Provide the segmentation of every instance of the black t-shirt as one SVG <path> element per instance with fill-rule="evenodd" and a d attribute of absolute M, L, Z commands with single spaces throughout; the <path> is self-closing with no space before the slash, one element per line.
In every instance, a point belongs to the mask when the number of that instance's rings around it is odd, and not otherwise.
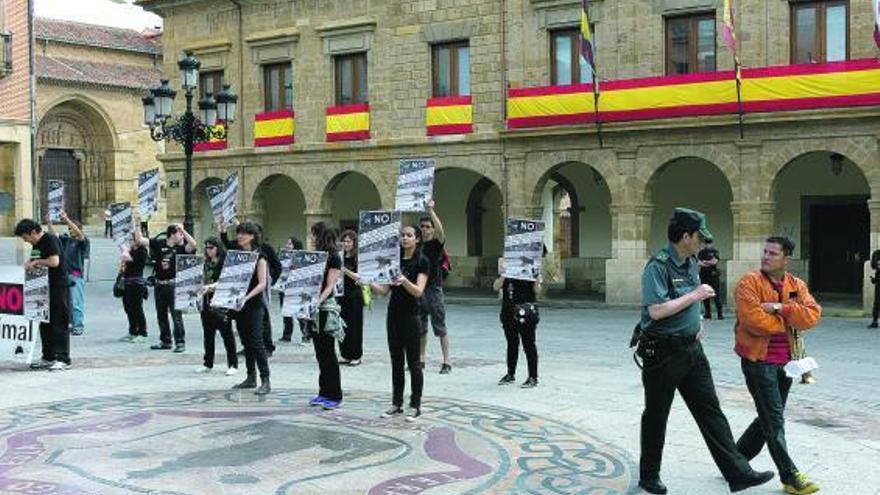
<path fill-rule="evenodd" d="M 394 315 L 418 315 L 420 306 L 419 302 L 420 298 L 414 297 L 401 285 L 391 287 L 391 295 L 389 300 L 388 311 Z M 423 255 L 417 257 L 414 256 L 408 259 L 401 258 L 401 272 L 411 283 L 416 283 L 419 274 L 423 274 L 428 275 L 430 269 L 427 257 Z"/>
<path fill-rule="evenodd" d="M 341 276 L 344 277 L 344 297 L 348 297 L 352 295 L 360 293 L 360 289 L 357 285 L 354 279 L 342 273 Z M 352 272 L 357 272 L 357 262 L 355 257 L 344 257 L 343 262 L 345 268 Z"/>
<path fill-rule="evenodd" d="M 145 267 L 148 255 L 147 250 L 144 246 L 138 246 L 137 248 L 130 251 L 130 255 L 132 260 L 125 263 L 124 273 L 124 277 L 128 278 L 143 277 Z"/>
<path fill-rule="evenodd" d="M 714 259 L 719 260 L 720 256 L 719 252 L 716 248 L 712 247 L 705 247 L 699 252 L 697 257 L 701 261 L 709 261 Z M 700 267 L 701 274 L 708 275 L 713 275 L 718 273 L 718 265 L 707 267 Z"/>
<path fill-rule="evenodd" d="M 175 258 L 177 254 L 186 254 L 186 250 L 185 245 L 169 246 L 165 240 L 150 239 L 150 250 L 155 261 L 154 270 L 154 275 L 157 280 L 173 280 L 176 275 L 176 271 Z"/>
<path fill-rule="evenodd" d="M 329 272 L 329 270 L 334 269 L 341 270 L 342 264 L 337 252 L 330 252 L 329 254 L 322 281 L 321 291 L 323 291 L 326 286 Z M 331 294 L 332 297 L 332 291 Z"/>
<path fill-rule="evenodd" d="M 444 245 L 445 244 L 436 239 L 432 239 L 423 243 L 422 249 L 422 253 L 427 259 L 429 266 L 429 271 L 427 285 L 430 286 L 436 286 L 441 283 L 440 276 L 440 267 L 442 260 L 442 256 Z"/>
<path fill-rule="evenodd" d="M 32 259 L 47 259 L 52 256 L 56 255 L 60 258 L 58 266 L 48 268 L 48 277 L 50 286 L 68 286 L 69 282 L 65 256 L 59 238 L 51 233 L 44 232 L 39 241 L 32 247 L 31 256 Z"/>
<path fill-rule="evenodd" d="M 512 311 L 514 305 L 531 302 L 532 303 L 536 302 L 535 286 L 535 282 L 508 278 L 505 278 L 502 287 L 502 312 Z"/>

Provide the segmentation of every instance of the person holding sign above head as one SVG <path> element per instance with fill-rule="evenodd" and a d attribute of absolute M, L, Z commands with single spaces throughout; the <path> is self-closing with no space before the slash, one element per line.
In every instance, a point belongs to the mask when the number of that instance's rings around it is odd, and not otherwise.
<path fill-rule="evenodd" d="M 166 239 L 151 239 L 149 245 L 150 252 L 154 261 L 154 270 L 155 284 L 154 293 L 158 324 L 160 328 L 160 343 L 153 345 L 150 349 L 159 350 L 171 349 L 172 334 L 169 325 L 168 316 L 170 312 L 174 327 L 174 353 L 180 353 L 185 352 L 185 330 L 181 312 L 174 309 L 174 286 L 176 271 L 175 255 L 195 252 L 197 244 L 190 234 L 186 232 L 181 224 L 171 224 L 166 228 Z"/>
<path fill-rule="evenodd" d="M 448 334 L 445 320 L 446 312 L 441 273 L 441 264 L 444 255 L 445 237 L 443 226 L 434 208 L 435 202 L 431 200 L 425 205 L 429 215 L 420 219 L 420 228 L 422 243 L 422 252 L 428 261 L 430 270 L 423 298 L 424 305 L 421 317 L 422 331 L 420 346 L 420 359 L 423 366 L 426 354 L 428 323 L 429 319 L 434 335 L 438 337 L 440 341 L 443 362 L 440 369 L 440 374 L 449 374 L 452 369 L 449 360 L 449 347 Z"/>
<path fill-rule="evenodd" d="M 219 332 L 223 341 L 227 357 L 227 377 L 238 373 L 238 360 L 235 341 L 228 312 L 211 307 L 210 303 L 214 291 L 203 289 L 201 309 L 200 315 L 203 329 L 204 343 L 204 356 L 203 365 L 196 370 L 200 373 L 207 373 L 213 368 L 215 353 L 215 334 Z M 204 242 L 205 260 L 203 270 L 203 281 L 206 287 L 214 287 L 220 276 L 227 250 L 218 237 L 210 237 Z"/>
<path fill-rule="evenodd" d="M 72 310 L 72 317 L 70 333 L 77 336 L 84 334 L 85 294 L 84 288 L 85 282 L 85 260 L 89 254 L 90 244 L 89 240 L 82 231 L 80 223 L 69 218 L 65 212 L 61 210 L 60 219 L 68 228 L 68 232 L 60 235 L 59 240 L 64 250 L 70 285 L 70 298 Z M 52 223 L 46 219 L 49 234 L 55 234 Z"/>
<path fill-rule="evenodd" d="M 319 365 L 319 394 L 309 401 L 310 406 L 320 406 L 327 410 L 338 408 L 343 399 L 340 371 L 335 348 L 337 340 L 344 336 L 343 325 L 338 306 L 333 296 L 336 283 L 341 274 L 341 265 L 336 246 L 336 235 L 333 229 L 323 222 L 318 222 L 310 228 L 312 244 L 317 251 L 325 251 L 329 254 L 323 278 L 322 288 L 318 302 L 319 306 L 318 325 L 311 324 L 311 330 L 316 359 Z"/>
<path fill-rule="evenodd" d="M 493 290 L 502 292 L 500 319 L 507 343 L 507 372 L 498 383 L 498 385 L 507 385 L 515 382 L 515 375 L 519 354 L 519 345 L 521 340 L 527 362 L 528 372 L 528 378 L 521 384 L 521 388 L 535 388 L 538 383 L 538 356 L 536 344 L 536 329 L 538 322 L 538 312 L 536 304 L 536 297 L 541 288 L 540 275 L 535 281 L 506 278 L 504 274 L 504 261 L 502 257 L 499 261 L 498 269 L 500 276 L 493 282 Z"/>
<path fill-rule="evenodd" d="M 37 267 L 47 267 L 49 282 L 49 322 L 40 322 L 40 334 L 42 346 L 42 360 L 31 365 L 32 369 L 48 369 L 52 371 L 62 371 L 68 369 L 71 363 L 69 346 L 70 338 L 68 327 L 70 310 L 69 305 L 69 284 L 63 249 L 57 236 L 43 231 L 38 223 L 30 219 L 23 219 L 17 223 L 13 234 L 32 246 L 31 259 L 25 263 L 24 268 L 29 271 Z"/>
<path fill-rule="evenodd" d="M 350 366 L 356 366 L 360 364 L 363 353 L 363 319 L 364 301 L 363 292 L 359 283 L 360 278 L 357 272 L 357 234 L 351 230 L 346 230 L 342 234 L 344 289 L 343 296 L 339 298 L 341 306 L 341 315 L 346 324 L 345 333 L 345 339 L 340 344 L 341 363 Z"/>
<path fill-rule="evenodd" d="M 405 380 L 404 369 L 404 359 L 408 365 L 411 380 L 410 413 L 406 419 L 411 422 L 420 418 L 421 401 L 423 386 L 423 368 L 420 364 L 420 345 L 422 329 L 419 310 L 420 300 L 427 286 L 430 269 L 428 259 L 422 254 L 420 229 L 412 226 L 406 226 L 401 229 L 401 273 L 394 278 L 391 286 L 374 284 L 370 284 L 371 290 L 380 295 L 390 295 L 386 320 L 387 338 L 392 367 L 392 407 L 380 416 L 388 419 L 403 414 L 403 400 Z"/>
<path fill-rule="evenodd" d="M 124 286 L 122 297 L 123 306 L 128 319 L 129 329 L 129 334 L 121 340 L 136 343 L 145 342 L 147 338 L 147 325 L 143 307 L 144 301 L 148 296 L 148 291 L 144 274 L 144 270 L 148 257 L 148 240 L 143 237 L 138 229 L 134 228 L 132 232 L 131 243 L 120 253 L 121 263 L 120 270 L 122 274 Z"/>

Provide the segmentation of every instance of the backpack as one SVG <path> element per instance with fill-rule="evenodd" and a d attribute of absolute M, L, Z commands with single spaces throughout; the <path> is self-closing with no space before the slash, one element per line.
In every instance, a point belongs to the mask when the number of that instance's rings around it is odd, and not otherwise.
<path fill-rule="evenodd" d="M 445 283 L 446 279 L 447 279 L 449 274 L 452 270 L 450 259 L 447 251 L 445 247 L 442 250 L 440 264 L 440 277 L 441 283 Z"/>

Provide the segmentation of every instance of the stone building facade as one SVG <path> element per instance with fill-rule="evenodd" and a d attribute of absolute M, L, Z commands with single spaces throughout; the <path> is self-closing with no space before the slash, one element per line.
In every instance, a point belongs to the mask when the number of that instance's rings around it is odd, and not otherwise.
<path fill-rule="evenodd" d="M 556 284 L 600 294 L 610 303 L 634 303 L 640 299 L 640 273 L 649 254 L 665 244 L 665 223 L 675 205 L 705 210 L 722 254 L 724 276 L 729 289 L 741 273 L 758 266 L 764 237 L 779 231 L 798 241 L 795 268 L 821 292 L 867 295 L 865 260 L 880 243 L 880 203 L 872 198 L 880 183 L 878 106 L 870 80 L 861 95 L 834 94 L 842 70 L 877 70 L 869 1 L 825 2 L 739 0 L 737 26 L 745 102 L 743 137 L 739 135 L 732 56 L 723 45 L 721 0 L 596 0 L 592 2 L 601 96 L 602 146 L 591 118 L 589 90 L 563 88 L 580 15 L 580 0 L 296 0 L 290 1 L 142 0 L 140 4 L 164 17 L 165 75 L 177 78 L 176 60 L 190 50 L 202 61 L 202 70 L 227 81 L 240 96 L 237 119 L 230 127 L 226 148 L 196 154 L 194 179 L 202 231 L 211 227 L 204 188 L 236 170 L 242 177 L 241 211 L 264 224 L 274 244 L 289 235 L 304 236 L 308 225 L 325 219 L 349 227 L 360 210 L 392 207 L 399 158 L 431 157 L 438 165 L 435 192 L 438 212 L 446 225 L 453 264 L 452 285 L 485 286 L 494 274 L 503 242 L 505 216 L 544 217 L 549 223 L 547 241 Z M 801 8 L 815 8 L 823 30 L 812 49 L 795 43 Z M 294 137 L 281 145 L 259 146 L 264 118 L 291 119 Z M 289 103 L 279 114 L 269 96 L 278 86 L 266 73 L 281 64 Z M 169 180 L 183 181 L 183 156 L 177 149 L 161 156 Z M 336 126 L 357 121 L 355 140 L 330 139 Z M 792 76 L 792 89 L 804 98 L 787 99 L 768 87 L 786 82 Z M 181 219 L 183 195 L 169 191 L 169 216 Z M 677 113 L 664 105 L 668 97 L 692 101 Z M 727 98 L 716 106 L 692 104 L 703 91 L 707 99 Z M 521 111 L 542 114 L 525 126 L 515 120 Z M 723 88 L 687 90 L 687 84 L 723 84 Z M 675 75 L 706 64 L 708 74 Z M 523 111 L 514 98 L 537 98 Z M 364 86 L 346 86 L 353 77 L 366 79 Z M 804 97 L 818 83 L 821 98 Z M 624 91 L 641 89 L 643 96 L 627 98 Z M 581 108 L 574 117 L 564 112 L 565 105 Z M 602 105 L 634 107 L 617 113 Z M 339 125 L 338 114 L 357 115 Z M 794 64 L 806 56 L 813 66 Z M 584 97 L 565 100 L 572 90 Z"/>

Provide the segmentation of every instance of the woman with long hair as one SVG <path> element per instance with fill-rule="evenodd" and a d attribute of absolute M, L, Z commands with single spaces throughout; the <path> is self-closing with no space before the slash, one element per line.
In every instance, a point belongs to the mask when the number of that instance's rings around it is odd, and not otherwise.
<path fill-rule="evenodd" d="M 499 277 L 493 282 L 493 290 L 501 291 L 502 299 L 500 314 L 500 319 L 507 343 L 507 373 L 499 380 L 498 385 L 507 385 L 514 382 L 518 359 L 520 341 L 527 361 L 528 378 L 521 384 L 521 388 L 535 388 L 538 383 L 538 355 L 536 345 L 536 329 L 538 322 L 536 299 L 537 294 L 541 289 L 541 276 L 535 281 L 512 279 L 504 277 L 504 266 L 502 258 L 498 264 Z"/>
<path fill-rule="evenodd" d="M 122 301 L 129 325 L 128 335 L 121 340 L 137 343 L 145 342 L 147 337 L 147 325 L 143 305 L 148 293 L 144 271 L 148 256 L 148 241 L 142 237 L 139 229 L 133 227 L 133 233 L 130 243 L 120 254 L 120 271 L 123 277 L 124 285 Z"/>
<path fill-rule="evenodd" d="M 328 252 L 328 258 L 323 278 L 322 290 L 319 299 L 318 326 L 311 325 L 312 340 L 314 345 L 316 359 L 319 365 L 319 393 L 308 402 L 312 406 L 321 406 L 326 410 L 335 409 L 341 404 L 343 396 L 339 366 L 335 349 L 337 337 L 341 329 L 341 319 L 338 306 L 333 295 L 337 280 L 341 274 L 341 265 L 337 252 L 335 231 L 323 222 L 318 222 L 310 228 L 314 250 Z"/>
<path fill-rule="evenodd" d="M 420 317 L 420 301 L 426 285 L 430 267 L 420 248 L 421 233 L 418 227 L 408 225 L 401 228 L 401 273 L 394 278 L 391 286 L 382 286 L 371 283 L 371 289 L 382 296 L 390 293 L 386 323 L 388 344 L 392 367 L 392 406 L 380 416 L 386 419 L 403 414 L 403 399 L 405 382 L 404 359 L 409 368 L 411 383 L 410 412 L 405 420 L 412 422 L 420 417 L 421 401 L 423 386 L 423 373 L 420 357 L 421 324 Z"/>
<path fill-rule="evenodd" d="M 236 352 L 236 346 L 231 323 L 228 313 L 211 307 L 210 303 L 213 296 L 213 290 L 206 290 L 203 295 L 200 316 L 203 329 L 204 345 L 204 354 L 203 365 L 196 371 L 200 373 L 210 372 L 213 367 L 215 355 L 215 334 L 219 332 L 223 341 L 227 358 L 227 376 L 235 375 L 238 370 L 238 360 Z M 211 236 L 204 242 L 205 260 L 203 268 L 203 279 L 206 287 L 213 287 L 219 278 L 226 255 L 226 249 L 223 243 L 216 237 Z"/>
<path fill-rule="evenodd" d="M 343 255 L 344 295 L 339 300 L 341 307 L 341 316 L 346 325 L 344 340 L 339 344 L 341 358 L 340 363 L 351 366 L 358 366 L 361 362 L 363 351 L 363 314 L 364 302 L 363 293 L 359 284 L 359 276 L 357 272 L 357 234 L 351 230 L 345 230 L 341 236 Z"/>

